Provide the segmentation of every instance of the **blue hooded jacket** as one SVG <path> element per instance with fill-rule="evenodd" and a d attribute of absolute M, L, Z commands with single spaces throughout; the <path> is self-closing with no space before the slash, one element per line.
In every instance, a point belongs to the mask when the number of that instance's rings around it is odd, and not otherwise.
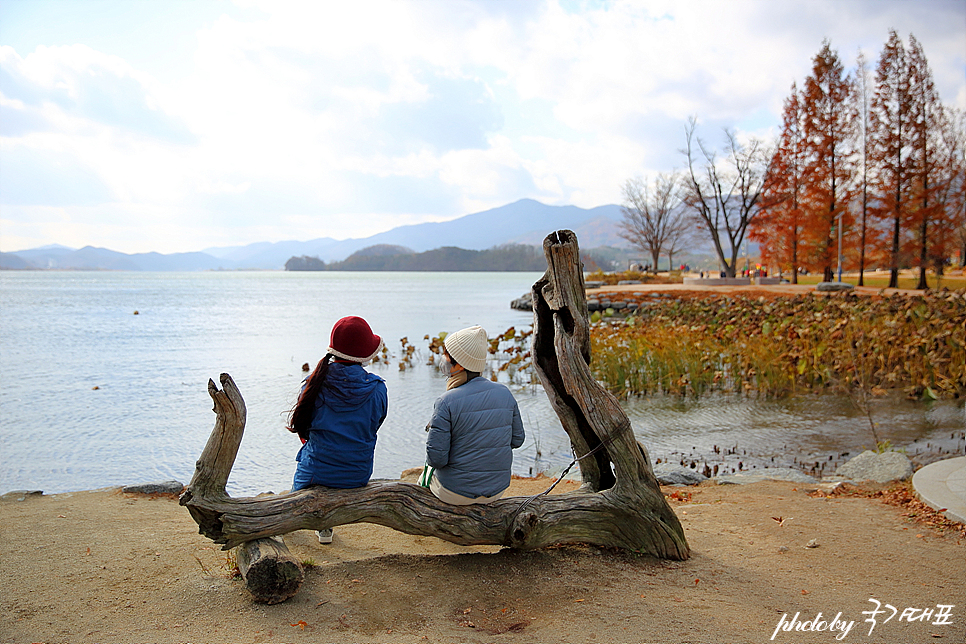
<path fill-rule="evenodd" d="M 377 375 L 367 372 L 359 363 L 331 362 L 329 366 L 325 385 L 316 403 L 316 411 L 310 426 L 309 440 L 303 445 L 296 457 L 297 465 L 292 491 L 316 485 L 338 488 L 353 488 L 367 485 L 372 473 L 377 431 L 386 418 L 388 399 L 385 381 Z"/>

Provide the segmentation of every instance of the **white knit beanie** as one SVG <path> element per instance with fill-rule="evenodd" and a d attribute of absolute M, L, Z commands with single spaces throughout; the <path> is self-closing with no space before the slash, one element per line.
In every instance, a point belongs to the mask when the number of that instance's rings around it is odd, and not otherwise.
<path fill-rule="evenodd" d="M 488 340 L 486 331 L 479 324 L 450 334 L 445 338 L 444 346 L 451 357 L 468 371 L 476 373 L 482 373 L 486 365 L 488 350 Z"/>

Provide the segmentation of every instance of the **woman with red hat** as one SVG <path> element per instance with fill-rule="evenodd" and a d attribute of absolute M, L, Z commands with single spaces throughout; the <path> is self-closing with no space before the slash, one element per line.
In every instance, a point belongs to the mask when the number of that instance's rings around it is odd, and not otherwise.
<path fill-rule="evenodd" d="M 353 488 L 367 485 L 372 473 L 376 434 L 387 415 L 387 389 L 384 379 L 362 368 L 382 349 L 383 341 L 378 335 L 373 334 L 367 322 L 361 317 L 349 316 L 339 320 L 332 329 L 327 353 L 306 381 L 289 419 L 288 431 L 298 434 L 304 443 L 296 458 L 298 462 L 292 491 L 318 485 L 336 488 Z M 331 542 L 331 530 L 319 532 L 319 540 L 323 543 Z"/>

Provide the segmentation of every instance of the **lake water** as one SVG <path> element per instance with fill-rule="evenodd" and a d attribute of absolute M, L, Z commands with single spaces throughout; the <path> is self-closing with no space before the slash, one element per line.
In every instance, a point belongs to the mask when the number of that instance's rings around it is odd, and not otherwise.
<path fill-rule="evenodd" d="M 227 490 L 235 496 L 289 487 L 299 440 L 283 428 L 301 383 L 303 362 L 314 366 L 324 353 L 332 324 L 343 315 L 363 315 L 397 356 L 404 336 L 419 349 L 414 367 L 400 371 L 395 362 L 369 367 L 388 381 L 390 412 L 378 438 L 374 477 L 397 477 L 402 469 L 422 465 L 425 424 L 445 381 L 440 373 L 424 363 L 429 354 L 423 337 L 480 323 L 493 335 L 532 324 L 532 315 L 510 309 L 509 302 L 529 290 L 540 273 L 332 273 L 244 272 L 166 273 L 0 271 L 0 493 L 15 489 L 38 489 L 53 493 L 168 479 L 187 482 L 215 421 L 206 384 L 223 372 L 231 373 L 248 406 L 248 425 Z M 629 400 L 624 404 L 636 432 L 654 458 L 691 459 L 758 466 L 853 453 L 872 443 L 867 419 L 843 397 L 809 396 L 780 401 L 716 396 L 697 401 L 663 397 Z M 961 400 L 927 404 L 879 400 L 874 411 L 880 437 L 899 445 L 943 444 L 960 453 L 966 417 Z M 513 467 L 519 475 L 558 469 L 570 462 L 569 443 L 540 386 L 513 386 L 529 437 L 516 453 Z M 729 457 L 714 454 L 714 446 L 739 448 Z"/>

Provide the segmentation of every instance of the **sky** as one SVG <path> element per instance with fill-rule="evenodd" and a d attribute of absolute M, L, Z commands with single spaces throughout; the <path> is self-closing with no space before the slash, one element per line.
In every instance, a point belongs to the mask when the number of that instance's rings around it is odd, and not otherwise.
<path fill-rule="evenodd" d="M 596 206 L 620 202 L 624 181 L 681 168 L 686 119 L 697 117 L 699 137 L 720 144 L 724 127 L 744 136 L 775 137 L 792 82 L 803 83 L 826 37 L 849 69 L 861 50 L 873 68 L 892 27 L 906 42 L 912 33 L 922 44 L 943 102 L 966 109 L 966 0 L 639 0 L 635 1 L 513 0 L 468 1 L 102 0 L 3 0 L 0 4 L 0 250 L 9 252 L 53 244 L 79 248 L 90 244 L 123 252 L 182 252 L 259 242 L 364 237 L 405 224 L 448 220 L 527 198 L 554 205 Z"/>

